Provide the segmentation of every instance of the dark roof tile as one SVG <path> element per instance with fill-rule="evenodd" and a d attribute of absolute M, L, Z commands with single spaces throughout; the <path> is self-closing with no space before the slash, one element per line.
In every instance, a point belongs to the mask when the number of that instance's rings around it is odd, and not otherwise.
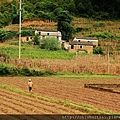
<path fill-rule="evenodd" d="M 91 42 L 69 42 L 70 45 L 82 45 L 93 46 L 93 43 Z"/>
<path fill-rule="evenodd" d="M 81 39 L 94 40 L 99 40 L 95 37 L 82 37 L 76 36 L 76 39 Z"/>

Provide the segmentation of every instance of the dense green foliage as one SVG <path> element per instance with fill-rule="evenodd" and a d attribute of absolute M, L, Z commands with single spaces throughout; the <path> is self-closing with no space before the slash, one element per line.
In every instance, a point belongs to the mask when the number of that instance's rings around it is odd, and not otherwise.
<path fill-rule="evenodd" d="M 58 26 L 58 30 L 61 31 L 62 35 L 62 39 L 65 40 L 69 41 L 70 39 L 71 38 L 72 38 L 73 29 L 71 25 L 70 24 L 73 18 L 72 19 L 72 15 L 71 17 L 66 11 L 60 11 L 57 17 L 58 21 L 58 25 L 56 26 Z"/>
<path fill-rule="evenodd" d="M 41 49 L 44 49 L 54 51 L 62 49 L 61 48 L 60 42 L 59 42 L 57 38 L 52 37 L 48 37 L 40 39 L 39 36 L 39 34 L 36 34 L 33 39 L 33 41 L 34 45 L 38 45 Z"/>
<path fill-rule="evenodd" d="M 70 23 L 71 23 L 73 17 L 71 16 L 83 17 L 92 18 L 100 20 L 108 20 L 112 19 L 112 20 L 120 18 L 120 0 L 111 0 L 107 1 L 103 0 L 99 2 L 96 0 L 22 0 L 22 19 L 23 21 L 29 19 L 35 19 L 50 20 L 57 21 L 57 28 L 62 34 L 62 39 L 69 41 L 71 39 L 74 32 L 79 32 L 83 30 L 84 29 L 88 30 L 91 28 L 84 28 L 78 27 L 75 29 L 73 29 L 73 28 Z M 0 5 L 0 28 L 1 28 L 10 24 L 15 24 L 19 23 L 19 1 L 17 0 L 11 0 L 11 2 L 8 1 L 8 0 L 4 0 Z M 10 39 L 9 37 L 17 36 L 18 34 L 17 32 L 16 35 L 12 32 L 11 33 L 9 32 L 2 31 L 2 36 L 1 33 L 1 29 L 0 31 L 0 42 L 2 42 L 6 39 Z M 109 34 L 110 33 L 96 33 L 93 35 L 92 33 L 92 36 L 100 37 L 105 38 L 114 38 L 114 36 Z M 30 30 L 22 30 L 22 36 L 26 36 L 29 35 L 29 36 L 33 35 L 33 32 Z M 97 23 L 93 24 L 93 27 L 104 27 L 107 25 L 103 22 L 99 22 L 101 23 Z M 117 35 L 116 37 L 118 39 L 119 39 Z"/>
<path fill-rule="evenodd" d="M 34 34 L 34 30 L 26 29 L 21 31 L 21 36 L 33 36 Z"/>
<path fill-rule="evenodd" d="M 48 19 L 57 21 L 57 16 L 58 16 L 60 11 L 68 11 L 70 15 L 81 17 L 86 17 L 98 19 L 119 19 L 120 17 L 120 0 L 113 0 L 105 1 L 107 0 L 102 0 L 99 2 L 96 0 L 22 0 L 22 20 L 29 19 Z M 12 2 L 7 2 L 7 0 L 6 0 L 0 4 L 0 27 L 5 26 L 11 23 L 15 23 L 14 24 L 18 23 L 19 19 L 19 5 L 18 0 L 12 0 Z"/>
<path fill-rule="evenodd" d="M 7 39 L 11 39 L 16 36 L 17 36 L 17 32 L 15 31 L 5 31 L 2 29 L 0 29 L 0 42 L 3 42 Z"/>
<path fill-rule="evenodd" d="M 99 47 L 95 47 L 93 50 L 93 53 L 96 54 L 103 54 L 104 53 L 102 49 L 102 47 L 98 46 Z"/>
<path fill-rule="evenodd" d="M 53 38 L 51 38 L 47 37 L 49 38 L 44 38 L 40 40 L 40 48 L 43 49 L 49 50 L 53 51 L 60 50 L 60 43 L 57 39 Z"/>
<path fill-rule="evenodd" d="M 4 42 L 5 40 L 12 39 L 17 36 L 18 36 L 19 32 L 18 34 L 18 31 L 6 31 L 1 28 L 0 31 L 0 42 Z M 34 35 L 34 31 L 32 30 L 22 30 L 21 33 L 22 36 L 33 36 Z"/>
<path fill-rule="evenodd" d="M 8 65 L 2 64 L 0 64 L 0 76 L 43 76 L 50 75 L 54 75 L 55 73 L 49 70 L 43 70 L 39 71 L 32 69 L 28 68 L 24 67 L 26 68 L 22 67 L 24 68 L 20 68 Z"/>
<path fill-rule="evenodd" d="M 36 34 L 33 39 L 34 46 L 35 45 L 39 45 L 40 43 L 39 38 L 39 34 Z"/>
<path fill-rule="evenodd" d="M 109 38 L 107 39 L 115 38 L 115 37 L 112 33 L 106 32 L 98 32 L 88 35 L 91 37 L 104 38 Z"/>

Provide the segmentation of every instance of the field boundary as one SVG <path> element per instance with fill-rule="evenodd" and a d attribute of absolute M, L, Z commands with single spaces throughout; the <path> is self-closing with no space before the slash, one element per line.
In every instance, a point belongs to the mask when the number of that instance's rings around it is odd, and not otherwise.
<path fill-rule="evenodd" d="M 56 77 L 63 78 L 71 78 L 82 79 L 80 78 L 87 79 L 91 79 L 95 78 L 99 79 L 103 78 L 101 79 L 110 78 L 120 78 L 120 76 L 115 75 L 101 74 L 102 75 L 98 74 L 81 74 L 83 73 L 79 74 L 72 74 L 71 76 L 71 72 L 70 74 L 64 74 L 66 75 L 62 74 L 64 75 L 59 75 Z M 54 75 L 54 77 L 55 77 L 55 76 Z"/>
<path fill-rule="evenodd" d="M 90 88 L 102 91 L 105 91 L 115 93 L 120 94 L 120 90 L 116 90 L 115 88 L 120 88 L 120 84 L 84 84 L 85 89 L 86 88 Z"/>

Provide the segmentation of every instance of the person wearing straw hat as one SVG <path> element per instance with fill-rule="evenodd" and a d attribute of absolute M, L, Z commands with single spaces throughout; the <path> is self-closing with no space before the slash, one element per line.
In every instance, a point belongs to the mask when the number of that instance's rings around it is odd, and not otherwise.
<path fill-rule="evenodd" d="M 28 82 L 29 92 L 32 92 L 33 83 L 31 79 L 30 78 Z"/>

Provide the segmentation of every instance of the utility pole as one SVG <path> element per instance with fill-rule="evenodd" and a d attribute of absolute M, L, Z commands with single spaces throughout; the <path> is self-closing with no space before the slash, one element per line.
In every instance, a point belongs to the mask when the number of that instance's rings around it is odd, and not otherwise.
<path fill-rule="evenodd" d="M 76 57 L 78 54 L 78 42 L 77 40 L 76 51 Z"/>
<path fill-rule="evenodd" d="M 19 60 L 21 58 L 20 53 L 21 55 L 21 10 L 22 12 L 21 4 L 21 0 L 20 0 L 19 13 Z"/>
<path fill-rule="evenodd" d="M 109 50 L 109 45 L 108 47 L 108 75 L 110 72 L 110 61 Z"/>

